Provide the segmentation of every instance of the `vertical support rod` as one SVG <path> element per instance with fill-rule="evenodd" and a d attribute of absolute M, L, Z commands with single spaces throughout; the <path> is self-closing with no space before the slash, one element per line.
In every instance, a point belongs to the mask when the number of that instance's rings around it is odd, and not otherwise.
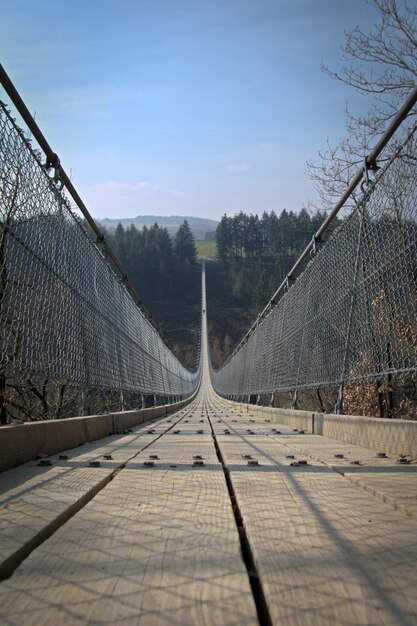
<path fill-rule="evenodd" d="M 6 219 L 1 226 L 2 230 L 0 241 L 0 315 L 2 312 L 3 304 L 8 281 L 8 276 L 6 264 L 6 238 L 13 218 L 17 195 L 18 186 L 16 185 L 13 194 L 11 206 Z M 6 382 L 5 368 L 1 367 L 0 372 L 0 425 L 7 425 Z"/>
<path fill-rule="evenodd" d="M 7 425 L 7 416 L 6 395 L 6 379 L 2 369 L 0 372 L 0 425 Z"/>
<path fill-rule="evenodd" d="M 346 335 L 343 359 L 338 395 L 335 407 L 335 414 L 343 414 L 343 405 L 345 381 L 348 364 L 348 357 L 349 347 L 352 329 L 353 315 L 355 305 L 357 297 L 357 285 L 359 269 L 363 234 L 363 230 L 365 218 L 365 206 L 362 207 L 359 229 L 354 272 L 351 299 L 349 311 L 348 326 Z"/>
<path fill-rule="evenodd" d="M 293 393 L 291 409 L 296 410 L 298 407 L 298 391 L 299 379 L 301 370 L 301 366 L 303 354 L 304 341 L 305 333 L 306 319 L 307 321 L 308 306 L 310 295 L 312 279 L 312 272 L 310 272 L 307 295 L 307 301 L 304 310 L 303 322 L 300 349 L 297 369 L 296 386 Z"/>
<path fill-rule="evenodd" d="M 295 389 L 293 393 L 291 407 L 292 410 L 297 410 L 298 406 L 298 389 Z"/>
<path fill-rule="evenodd" d="M 81 413 L 82 416 L 88 416 L 89 414 L 89 409 L 87 401 L 87 393 L 85 388 L 82 388 L 80 393 Z"/>

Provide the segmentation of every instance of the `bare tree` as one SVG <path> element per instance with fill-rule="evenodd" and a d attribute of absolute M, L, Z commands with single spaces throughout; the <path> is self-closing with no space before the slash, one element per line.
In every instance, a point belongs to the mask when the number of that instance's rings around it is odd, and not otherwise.
<path fill-rule="evenodd" d="M 326 66 L 322 68 L 325 73 L 364 95 L 372 98 L 372 105 L 367 114 L 356 116 L 346 106 L 346 137 L 338 144 L 334 146 L 329 143 L 324 151 L 320 152 L 318 162 L 308 162 L 307 167 L 309 175 L 314 182 L 319 195 L 318 205 L 320 209 L 332 207 L 346 188 L 347 184 L 375 143 L 376 138 L 384 131 L 388 124 L 410 92 L 417 85 L 417 10 L 414 4 L 399 0 L 370 0 L 370 5 L 374 7 L 377 22 L 369 32 L 365 32 L 358 26 L 347 34 L 343 52 L 344 64 L 340 71 L 335 71 Z M 392 140 L 383 157 L 388 159 L 398 145 Z M 351 206 L 355 206 L 355 195 L 351 200 Z"/>

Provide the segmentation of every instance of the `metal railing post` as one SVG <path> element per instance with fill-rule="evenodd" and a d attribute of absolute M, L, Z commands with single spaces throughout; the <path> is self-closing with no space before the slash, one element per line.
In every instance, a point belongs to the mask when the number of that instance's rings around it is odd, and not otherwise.
<path fill-rule="evenodd" d="M 85 388 L 82 388 L 80 392 L 81 413 L 82 416 L 88 416 L 90 413 L 87 400 L 87 396 L 88 394 Z"/>
<path fill-rule="evenodd" d="M 297 410 L 298 406 L 298 389 L 295 389 L 293 393 L 291 407 L 292 410 Z"/>
<path fill-rule="evenodd" d="M 337 401 L 334 409 L 336 414 L 343 414 L 343 409 L 344 391 L 346 374 L 349 360 L 348 356 L 349 352 L 349 347 L 352 329 L 353 316 L 357 295 L 357 285 L 359 270 L 363 233 L 363 229 L 365 218 L 365 205 L 363 205 L 361 212 L 361 216 L 359 224 L 354 273 L 352 287 L 352 292 L 349 310 L 348 325 L 346 334 L 343 358 Z"/>

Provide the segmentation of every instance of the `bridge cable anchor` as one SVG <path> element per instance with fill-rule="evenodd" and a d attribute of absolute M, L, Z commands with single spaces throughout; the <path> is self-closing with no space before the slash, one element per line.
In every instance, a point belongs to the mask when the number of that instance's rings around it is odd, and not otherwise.
<path fill-rule="evenodd" d="M 61 179 L 61 165 L 59 157 L 56 153 L 53 153 L 49 156 L 47 156 L 45 164 L 45 168 L 49 175 L 50 170 L 53 169 L 54 171 L 53 176 L 49 178 L 51 178 L 55 184 L 58 191 L 62 191 L 64 187 L 64 183 Z"/>
<path fill-rule="evenodd" d="M 363 176 L 364 180 L 362 181 L 360 186 L 362 193 L 366 194 L 366 188 L 370 186 L 369 172 L 376 172 L 381 168 L 377 164 L 376 160 L 370 161 L 369 156 L 365 156 L 363 164 Z"/>
<path fill-rule="evenodd" d="M 288 273 L 285 279 L 285 291 L 288 291 L 294 282 L 295 281 L 295 277 Z"/>
<path fill-rule="evenodd" d="M 312 247 L 310 252 L 310 256 L 313 257 L 318 252 L 319 248 L 319 246 L 322 242 L 321 237 L 316 237 L 315 233 L 312 237 L 311 245 Z"/>

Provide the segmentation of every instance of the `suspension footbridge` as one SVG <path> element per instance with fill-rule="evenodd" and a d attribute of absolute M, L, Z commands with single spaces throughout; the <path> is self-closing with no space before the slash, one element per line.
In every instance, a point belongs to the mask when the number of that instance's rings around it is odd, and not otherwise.
<path fill-rule="evenodd" d="M 400 468 L 393 458 L 379 458 L 373 450 L 305 432 L 272 419 L 255 408 L 220 399 L 211 386 L 207 346 L 206 315 L 202 315 L 202 377 L 199 391 L 187 407 L 124 433 L 51 456 L 53 466 L 40 468 L 37 460 L 3 474 L 1 552 L 6 579 L 0 585 L 0 616 L 4 624 L 66 623 L 71 624 L 294 624 L 414 624 L 417 614 L 417 519 L 415 466 Z"/>
<path fill-rule="evenodd" d="M 3 74 L 2 81 L 46 156 L 44 161 L 3 104 L 0 109 L 1 201 L 0 280 L 1 352 L 0 371 L 2 419 L 11 423 L 1 426 L 0 525 L 0 622 L 8 625 L 71 624 L 207 624 L 416 625 L 417 616 L 417 422 L 343 416 L 343 395 L 347 384 L 380 384 L 398 376 L 412 381 L 416 370 L 416 303 L 417 251 L 415 163 L 415 126 L 410 125 L 371 182 L 370 174 L 388 141 L 415 105 L 416 91 L 364 166 L 349 194 L 364 180 L 356 208 L 324 245 L 318 232 L 302 258 L 309 261 L 301 273 L 298 261 L 227 363 L 217 372 L 211 367 L 207 329 L 206 275 L 202 265 L 200 354 L 195 370 L 189 371 L 174 357 L 85 208 L 95 242 L 65 195 L 64 186 L 78 205 L 82 203 L 56 157 Z M 298 390 L 336 385 L 339 391 L 335 415 L 295 410 Z M 26 388 L 59 417 L 71 409 L 76 417 L 17 424 L 24 409 L 22 398 Z M 247 404 L 247 399 L 284 390 L 294 392 L 294 411 Z M 108 393 L 118 398 L 122 411 L 86 416 L 87 403 Z"/>

